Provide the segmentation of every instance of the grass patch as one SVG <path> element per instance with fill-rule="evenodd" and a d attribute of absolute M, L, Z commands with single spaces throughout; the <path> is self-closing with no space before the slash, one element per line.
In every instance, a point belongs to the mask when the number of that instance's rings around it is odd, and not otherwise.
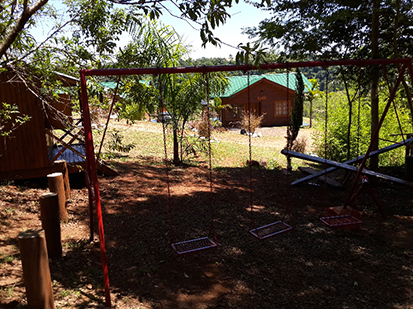
<path fill-rule="evenodd" d="M 116 157 L 110 156 L 110 150 L 104 143 L 103 152 L 103 157 L 111 158 L 114 161 L 118 162 L 133 161 L 144 158 L 153 158 L 152 162 L 157 162 L 162 165 L 165 156 L 164 149 L 164 138 L 161 124 L 144 121 L 139 121 L 132 125 L 128 125 L 117 122 L 110 124 L 110 129 L 114 127 L 123 137 L 123 143 L 137 145 L 122 157 Z M 221 132 L 213 131 L 211 137 L 217 139 L 211 144 L 212 154 L 212 162 L 213 168 L 226 167 L 244 167 L 249 157 L 249 137 L 236 132 L 225 131 Z M 286 158 L 280 153 L 285 144 L 285 133 L 278 136 L 264 136 L 257 138 L 252 138 L 252 144 L 251 148 L 252 160 L 259 161 L 263 160 L 267 162 L 267 168 L 272 169 L 277 169 L 286 166 Z M 199 153 L 199 158 L 190 157 L 184 161 L 189 164 L 198 166 L 199 160 L 208 163 L 208 153 Z M 167 131 L 166 138 L 167 153 L 169 161 L 173 158 L 172 135 Z M 101 133 L 97 132 L 95 139 L 96 143 L 100 143 L 101 137 Z M 299 160 L 293 160 L 293 168 L 299 167 Z"/>
<path fill-rule="evenodd" d="M 7 263 L 11 263 L 16 259 L 14 255 L 12 255 L 0 254 L 0 264 Z"/>

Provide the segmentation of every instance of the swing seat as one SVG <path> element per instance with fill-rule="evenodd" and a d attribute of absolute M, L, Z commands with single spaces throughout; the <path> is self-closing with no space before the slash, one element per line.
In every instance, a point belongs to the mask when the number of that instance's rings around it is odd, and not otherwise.
<path fill-rule="evenodd" d="M 190 253 L 207 249 L 216 247 L 218 245 L 213 241 L 211 240 L 207 237 L 204 237 L 196 239 L 175 243 L 171 244 L 172 247 L 175 252 L 179 255 Z"/>
<path fill-rule="evenodd" d="M 319 219 L 328 226 L 331 227 L 337 228 L 346 227 L 350 227 L 354 228 L 358 227 L 362 224 L 362 220 L 358 219 L 351 215 L 339 215 L 337 216 L 323 217 Z"/>
<path fill-rule="evenodd" d="M 261 240 L 265 239 L 278 234 L 292 230 L 293 228 L 289 225 L 281 221 L 279 221 L 260 227 L 259 227 L 249 231 L 252 235 Z"/>

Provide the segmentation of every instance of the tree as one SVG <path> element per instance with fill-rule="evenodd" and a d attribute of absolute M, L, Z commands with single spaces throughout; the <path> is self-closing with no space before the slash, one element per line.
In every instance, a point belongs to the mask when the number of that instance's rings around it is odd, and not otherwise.
<path fill-rule="evenodd" d="M 140 27 L 135 29 L 132 34 L 132 40 L 116 54 L 116 61 L 112 67 L 119 68 L 146 67 L 161 67 L 176 66 L 179 60 L 188 53 L 188 46 L 184 45 L 179 36 L 172 27 L 164 25 L 161 22 L 142 19 Z M 152 80 L 151 76 L 129 76 L 123 78 L 121 83 L 120 92 L 124 95 L 124 99 L 117 104 L 119 111 L 119 116 L 132 121 L 141 119 L 145 113 L 152 113 L 160 111 L 159 100 L 159 89 L 155 86 L 158 82 L 156 79 Z"/>
<path fill-rule="evenodd" d="M 232 109 L 232 106 L 228 104 L 222 104 L 222 99 L 219 97 L 214 97 L 212 101 L 211 99 L 210 106 L 211 110 L 215 113 L 220 121 L 222 121 L 221 116 L 222 118 L 222 111 L 228 108 Z M 222 126 L 222 123 L 221 124 Z"/>
<path fill-rule="evenodd" d="M 32 16 L 37 13 L 47 4 L 48 0 L 24 1 L 17 1 L 12 0 L 8 1 L 2 1 L 0 9 L 0 59 L 2 59 L 6 52 L 17 39 L 22 38 L 22 34 L 27 26 L 34 25 L 31 21 Z"/>
<path fill-rule="evenodd" d="M 63 3 L 66 7 L 66 11 L 59 15 L 52 5 L 46 5 L 49 0 L 23 1 L 7 0 L 2 2 L 0 10 L 0 59 L 10 60 L 6 53 L 13 55 L 17 49 L 21 48 L 25 57 L 61 35 L 63 29 L 72 26 L 70 30 L 73 34 L 71 39 L 76 40 L 82 39 L 94 47 L 96 52 L 100 53 L 105 51 L 112 50 L 123 31 L 133 31 L 140 27 L 140 18 L 147 15 L 150 20 L 158 19 L 164 13 L 187 21 L 189 26 L 198 28 L 204 46 L 208 43 L 215 45 L 221 45 L 221 40 L 212 33 L 216 28 L 224 24 L 231 16 L 226 10 L 239 2 L 239 0 L 209 1 L 198 0 L 190 1 L 181 0 L 177 1 L 166 0 L 148 1 L 126 0 L 67 0 Z M 56 21 L 56 25 L 52 27 L 51 33 L 45 42 L 36 42 L 27 31 L 31 27 L 36 27 L 36 18 L 43 15 L 47 15 Z M 270 0 L 259 0 L 257 4 L 270 5 Z M 171 10 L 171 5 L 178 13 Z"/>
<path fill-rule="evenodd" d="M 166 112 L 171 119 L 166 123 L 172 127 L 174 151 L 174 164 L 179 165 L 183 159 L 183 131 L 188 121 L 202 109 L 201 101 L 206 99 L 206 76 L 199 74 L 170 74 L 151 78 L 147 76 L 148 84 L 142 83 L 141 79 L 146 77 L 139 76 L 123 78 L 121 90 L 126 97 L 121 104 L 121 114 L 125 117 L 134 116 L 137 120 L 146 112 Z M 189 47 L 183 44 L 179 36 L 172 27 L 164 25 L 157 21 L 146 20 L 132 35 L 133 39 L 127 46 L 119 51 L 115 67 L 166 67 L 177 66 L 182 58 L 188 53 Z M 227 85 L 224 73 L 215 73 L 209 75 L 209 83 L 210 93 L 221 93 Z M 162 92 L 163 106 L 159 101 L 159 91 L 160 87 Z"/>
<path fill-rule="evenodd" d="M 296 76 L 296 89 L 294 99 L 294 103 L 291 112 L 291 116 L 290 123 L 287 128 L 287 141 L 286 150 L 292 150 L 295 141 L 298 135 L 301 125 L 302 127 L 303 116 L 304 94 L 304 88 L 305 90 L 303 79 L 300 70 L 297 69 Z M 287 169 L 290 170 L 292 169 L 291 162 L 291 157 L 287 155 Z"/>
<path fill-rule="evenodd" d="M 258 27 L 247 29 L 247 33 L 269 44 L 273 47 L 283 47 L 286 54 L 293 58 L 314 57 L 324 59 L 361 58 L 387 58 L 395 56 L 407 56 L 413 54 L 413 46 L 405 43 L 413 33 L 413 14 L 411 8 L 411 0 L 375 0 L 359 1 L 351 0 L 321 1 L 317 0 L 307 1 L 296 1 L 282 0 L 274 2 L 270 8 L 274 16 L 270 19 L 262 21 Z M 379 108 L 378 91 L 380 74 L 375 66 L 371 72 L 370 94 L 372 107 L 371 130 L 372 136 L 378 125 Z M 370 168 L 376 168 L 378 161 L 374 159 L 370 161 Z M 378 147 L 378 139 L 371 141 L 375 151 Z"/>
<path fill-rule="evenodd" d="M 312 127 L 313 111 L 313 102 L 316 98 L 320 96 L 321 93 L 319 89 L 319 84 L 317 80 L 318 79 L 309 79 L 310 84 L 311 82 L 311 87 L 310 87 L 307 85 L 305 85 L 308 91 L 307 97 L 310 103 L 309 112 L 310 123 L 309 125 L 310 129 Z"/>
<path fill-rule="evenodd" d="M 173 161 L 175 165 L 181 164 L 183 160 L 183 144 L 184 130 L 187 122 L 195 115 L 202 110 L 202 100 L 210 100 L 207 97 L 207 89 L 209 86 L 209 93 L 219 94 L 223 93 L 224 89 L 228 84 L 224 73 L 220 72 L 210 73 L 208 77 L 202 74 L 165 75 L 162 80 L 163 88 L 163 97 L 165 101 L 166 110 L 171 117 L 170 123 L 172 127 L 173 135 L 174 157 Z M 210 139 L 210 136 L 205 137 Z"/>

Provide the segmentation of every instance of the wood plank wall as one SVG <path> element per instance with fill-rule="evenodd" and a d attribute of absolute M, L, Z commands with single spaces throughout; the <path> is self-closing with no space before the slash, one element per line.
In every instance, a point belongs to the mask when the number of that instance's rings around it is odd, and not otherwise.
<path fill-rule="evenodd" d="M 21 113 L 31 116 L 31 120 L 14 131 L 11 138 L 6 138 L 0 137 L 0 172 L 17 171 L 42 168 L 50 166 L 47 152 L 45 128 L 45 121 L 40 100 L 35 97 L 32 93 L 27 90 L 23 83 L 18 81 L 17 78 L 11 79 L 13 76 L 9 73 L 0 74 L 0 102 L 4 102 L 17 105 Z"/>

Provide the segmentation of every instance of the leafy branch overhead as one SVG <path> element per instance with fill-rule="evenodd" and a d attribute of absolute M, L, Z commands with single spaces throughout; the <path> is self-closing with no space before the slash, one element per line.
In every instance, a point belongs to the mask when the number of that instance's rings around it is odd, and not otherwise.
<path fill-rule="evenodd" d="M 22 60 L 30 55 L 41 46 L 63 53 L 68 50 L 63 46 L 70 44 L 78 59 L 92 59 L 94 53 L 100 56 L 113 54 L 122 32 L 136 33 L 145 19 L 155 20 L 166 14 L 186 21 L 188 26 L 198 30 L 204 47 L 209 43 L 215 46 L 220 46 L 222 41 L 214 34 L 214 30 L 226 23 L 231 16 L 228 9 L 239 3 L 239 0 L 207 1 L 203 0 L 185 1 L 156 0 L 152 1 L 106 0 L 96 0 L 92 2 L 87 0 L 68 0 L 63 2 L 66 10 L 59 12 L 48 0 L 24 1 L 7 0 L 2 2 L 0 13 L 0 59 L 7 62 L 13 59 Z M 41 19 L 49 19 L 48 24 L 55 23 L 49 32 L 49 36 L 42 42 L 37 42 L 35 38 L 31 35 L 30 30 L 36 27 Z M 271 0 L 258 0 L 255 4 L 268 8 L 271 4 Z M 102 63 L 95 63 L 93 67 L 99 67 Z M 71 55 L 66 54 L 65 58 L 72 58 Z"/>
<path fill-rule="evenodd" d="M 109 0 L 113 3 L 127 5 L 131 5 L 137 9 L 142 10 L 145 14 L 149 15 L 151 19 L 159 18 L 165 11 L 175 16 L 165 4 L 170 3 L 180 11 L 181 15 L 176 17 L 194 22 L 201 27 L 200 30 L 200 36 L 203 42 L 202 46 L 205 47 L 208 42 L 216 46 L 220 46 L 221 41 L 218 37 L 214 35 L 213 30 L 226 23 L 227 19 L 232 16 L 226 11 L 233 6 L 239 3 L 239 0 L 232 0 L 210 1 L 201 0 L 187 1 L 171 1 L 161 0 L 147 1 L 125 0 Z M 255 3 L 257 5 L 271 7 L 271 0 L 262 0 Z"/>
<path fill-rule="evenodd" d="M 259 67 L 259 65 L 263 63 L 267 63 L 266 58 L 266 52 L 267 48 L 261 48 L 261 44 L 256 42 L 253 46 L 252 44 L 251 46 L 249 42 L 245 45 L 239 44 L 238 47 L 240 50 L 236 55 L 236 63 L 240 65 L 243 64 L 247 65 L 251 64 L 255 67 Z"/>

